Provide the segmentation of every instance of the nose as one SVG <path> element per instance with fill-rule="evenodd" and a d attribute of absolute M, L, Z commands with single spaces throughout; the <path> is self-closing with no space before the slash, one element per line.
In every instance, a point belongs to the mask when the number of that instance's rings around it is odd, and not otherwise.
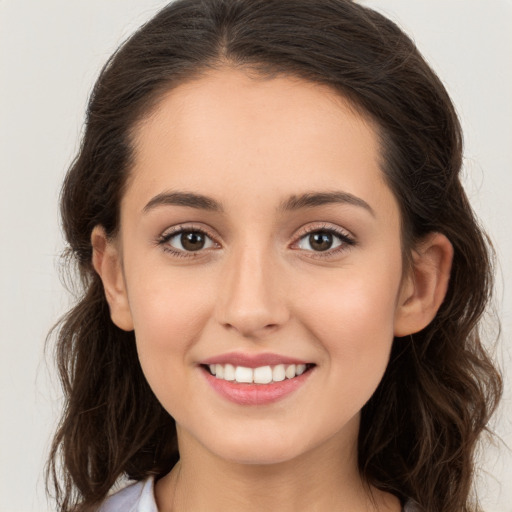
<path fill-rule="evenodd" d="M 284 324 L 289 318 L 289 310 L 286 299 L 286 284 L 281 270 L 276 259 L 272 257 L 269 251 L 246 246 L 226 259 L 219 288 L 219 293 L 216 307 L 218 320 L 225 328 L 236 331 L 244 337 L 256 339 L 265 337 L 269 333 L 274 331 Z"/>

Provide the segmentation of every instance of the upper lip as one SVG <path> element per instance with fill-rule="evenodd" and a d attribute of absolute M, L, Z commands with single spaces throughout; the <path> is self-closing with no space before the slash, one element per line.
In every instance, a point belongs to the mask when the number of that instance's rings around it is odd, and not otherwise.
<path fill-rule="evenodd" d="M 281 364 L 308 364 L 308 361 L 306 361 L 292 357 L 271 353 L 250 354 L 238 352 L 234 352 L 211 357 L 200 362 L 201 365 L 223 364 L 230 364 L 234 366 L 241 366 L 249 368 L 255 368 L 265 366 L 273 366 Z"/>

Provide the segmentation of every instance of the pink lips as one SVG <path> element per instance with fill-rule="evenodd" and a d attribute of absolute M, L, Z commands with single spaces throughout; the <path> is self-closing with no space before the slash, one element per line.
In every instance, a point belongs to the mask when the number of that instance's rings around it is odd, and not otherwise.
<path fill-rule="evenodd" d="M 293 364 L 306 364 L 309 362 L 276 354 L 269 353 L 253 354 L 246 354 L 238 352 L 234 352 L 209 358 L 199 363 L 203 365 L 218 364 L 231 364 L 234 366 L 243 366 L 249 368 L 255 368 L 268 365 L 272 366 L 280 364 L 288 365 Z"/>
<path fill-rule="evenodd" d="M 235 366 L 243 366 L 249 368 L 255 368 L 263 366 L 274 366 L 280 364 L 288 365 L 293 364 L 307 364 L 306 361 L 273 354 L 253 354 L 231 353 L 202 360 L 200 366 L 202 374 L 210 386 L 223 397 L 230 401 L 239 405 L 264 405 L 273 403 L 286 397 L 302 386 L 309 378 L 312 372 L 312 368 L 308 368 L 304 373 L 291 379 L 265 384 L 257 384 L 239 383 L 235 381 L 227 381 L 211 375 L 206 366 L 213 364 L 231 364 Z"/>

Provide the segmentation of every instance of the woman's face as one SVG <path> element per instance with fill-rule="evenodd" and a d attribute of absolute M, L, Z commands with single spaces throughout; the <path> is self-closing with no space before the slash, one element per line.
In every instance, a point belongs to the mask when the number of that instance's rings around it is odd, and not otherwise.
<path fill-rule="evenodd" d="M 360 410 L 374 392 L 385 371 L 403 298 L 399 208 L 379 169 L 379 148 L 374 127 L 329 88 L 289 77 L 254 79 L 239 71 L 223 69 L 171 90 L 162 100 L 155 112 L 137 127 L 135 163 L 121 207 L 121 226 L 117 248 L 122 267 L 119 289 L 126 299 L 126 313 L 112 316 L 122 329 L 134 328 L 141 365 L 154 394 L 177 422 L 180 442 L 194 443 L 215 456 L 244 463 L 268 463 L 288 460 L 330 443 L 353 446 L 357 435 Z"/>

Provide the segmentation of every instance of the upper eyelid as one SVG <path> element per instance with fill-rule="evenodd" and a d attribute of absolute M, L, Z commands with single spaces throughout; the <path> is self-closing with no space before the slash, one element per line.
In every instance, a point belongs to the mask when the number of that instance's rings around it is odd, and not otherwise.
<path fill-rule="evenodd" d="M 217 237 L 212 234 L 209 229 L 202 226 L 196 225 L 184 225 L 181 224 L 165 229 L 159 237 L 160 239 L 174 236 L 180 233 L 185 232 L 200 232 L 205 234 L 211 238 L 212 240 L 216 241 Z"/>
<path fill-rule="evenodd" d="M 322 222 L 318 226 L 302 228 L 299 231 L 298 237 L 300 238 L 310 233 L 320 231 L 326 231 L 334 233 L 334 234 L 343 235 L 351 239 L 355 239 L 354 235 L 347 229 L 340 226 L 334 226 L 328 223 Z"/>

